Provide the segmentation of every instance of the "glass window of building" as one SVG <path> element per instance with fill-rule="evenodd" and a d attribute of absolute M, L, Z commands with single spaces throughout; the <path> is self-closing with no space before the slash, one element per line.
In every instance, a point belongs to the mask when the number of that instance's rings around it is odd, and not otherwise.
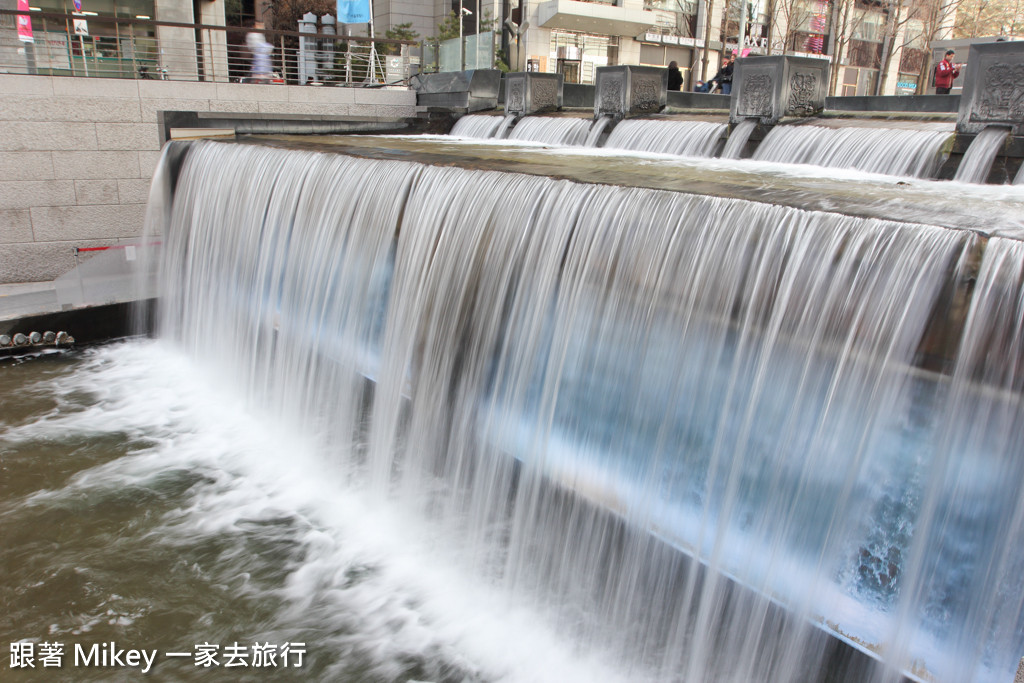
<path fill-rule="evenodd" d="M 561 73 L 567 83 L 594 84 L 597 67 L 618 64 L 619 40 L 617 36 L 611 36 L 580 33 L 555 29 L 551 33 L 549 64 L 555 67 L 546 69 L 550 72 Z"/>
<path fill-rule="evenodd" d="M 157 53 L 155 29 L 150 23 L 155 11 L 155 0 L 82 0 L 80 12 L 76 12 L 73 0 L 31 0 L 30 9 L 40 14 L 33 16 L 34 50 L 35 63 L 38 73 L 54 75 L 80 75 L 134 78 L 155 67 Z M 53 15 L 74 15 L 71 21 Z"/>

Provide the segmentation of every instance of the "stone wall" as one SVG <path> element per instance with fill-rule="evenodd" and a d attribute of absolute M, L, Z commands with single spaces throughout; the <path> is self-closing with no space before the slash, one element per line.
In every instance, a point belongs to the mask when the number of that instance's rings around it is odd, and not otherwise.
<path fill-rule="evenodd" d="M 143 80 L 98 79 L 0 74 L 0 284 L 53 280 L 75 266 L 73 247 L 104 246 L 141 235 L 150 180 L 161 155 L 157 113 L 163 110 L 279 114 L 386 117 L 410 117 L 415 115 L 415 93 L 405 89 L 369 89 Z"/>

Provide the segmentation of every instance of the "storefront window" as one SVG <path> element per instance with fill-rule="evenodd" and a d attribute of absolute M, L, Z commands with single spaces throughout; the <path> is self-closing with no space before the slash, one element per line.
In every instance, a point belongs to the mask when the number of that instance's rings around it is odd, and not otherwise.
<path fill-rule="evenodd" d="M 145 22 L 153 17 L 155 10 L 154 0 L 82 0 L 81 12 L 76 12 L 72 0 L 31 0 L 31 8 L 41 13 L 32 20 L 35 37 L 34 58 L 37 71 L 43 74 L 105 76 L 128 78 L 139 77 L 147 68 L 156 71 L 157 52 L 154 26 Z M 45 17 L 45 13 L 70 14 L 82 20 L 83 24 L 75 26 L 61 18 Z"/>
<path fill-rule="evenodd" d="M 562 73 L 566 82 L 575 83 L 594 84 L 597 67 L 617 64 L 618 58 L 618 37 L 553 30 L 551 34 L 551 51 L 549 59 L 554 68 L 546 69 L 550 72 Z"/>
<path fill-rule="evenodd" d="M 155 0 L 82 0 L 82 12 L 86 17 L 91 16 L 112 17 L 128 19 L 141 18 L 153 18 L 155 13 Z M 44 12 L 52 12 L 70 14 L 75 12 L 73 0 L 31 0 L 31 5 Z"/>

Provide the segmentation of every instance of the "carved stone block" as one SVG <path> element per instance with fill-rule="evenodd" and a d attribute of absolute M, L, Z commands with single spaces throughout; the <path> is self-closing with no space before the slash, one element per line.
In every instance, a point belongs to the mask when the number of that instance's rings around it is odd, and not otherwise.
<path fill-rule="evenodd" d="M 957 133 L 976 134 L 988 125 L 1004 125 L 1010 127 L 1014 135 L 1024 135 L 1024 41 L 1006 41 L 972 45 L 969 53 L 957 122 Z"/>
<path fill-rule="evenodd" d="M 667 70 L 659 67 L 627 66 L 597 67 L 595 107 L 594 117 L 610 116 L 617 119 L 656 113 L 667 107 Z"/>
<path fill-rule="evenodd" d="M 562 109 L 563 89 L 563 76 L 558 74 L 527 72 L 516 72 L 505 75 L 505 110 L 507 114 L 526 115 L 558 110 Z"/>
<path fill-rule="evenodd" d="M 800 117 L 813 116 L 823 110 L 828 87 L 829 61 L 822 59 L 781 56 L 760 57 L 752 56 L 737 60 L 735 64 L 731 97 L 730 122 L 735 123 L 747 118 L 756 118 L 765 124 L 773 124 L 784 117 Z"/>

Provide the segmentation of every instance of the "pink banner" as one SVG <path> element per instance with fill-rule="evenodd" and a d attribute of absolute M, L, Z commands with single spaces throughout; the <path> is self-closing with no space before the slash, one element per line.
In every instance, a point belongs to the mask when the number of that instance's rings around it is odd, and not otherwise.
<path fill-rule="evenodd" d="M 34 42 L 31 21 L 31 17 L 26 14 L 22 15 L 17 15 L 17 28 L 19 40 L 23 42 Z M 18 11 L 29 12 L 29 0 L 18 0 Z"/>

